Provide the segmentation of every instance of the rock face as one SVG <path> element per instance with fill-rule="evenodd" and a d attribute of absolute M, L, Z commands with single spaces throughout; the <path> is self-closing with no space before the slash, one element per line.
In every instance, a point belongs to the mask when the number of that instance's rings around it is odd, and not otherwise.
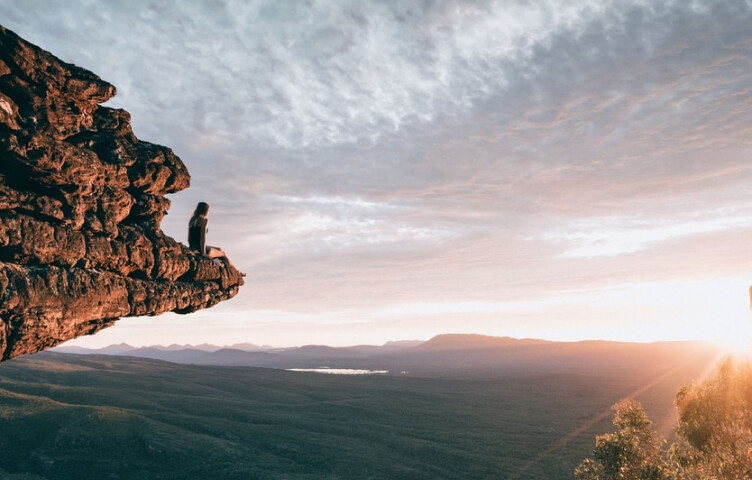
<path fill-rule="evenodd" d="M 188 188 L 190 177 L 182 161 L 168 148 L 138 140 L 131 130 L 128 112 L 98 105 L 115 95 L 115 88 L 88 71 L 66 63 L 0 26 L 0 361 L 35 352 L 81 335 L 90 334 L 114 323 L 120 316 L 155 315 L 169 311 L 186 313 L 211 306 L 236 294 L 243 281 L 238 271 L 226 263 L 196 254 L 160 231 L 160 223 L 170 204 L 164 195 Z"/>

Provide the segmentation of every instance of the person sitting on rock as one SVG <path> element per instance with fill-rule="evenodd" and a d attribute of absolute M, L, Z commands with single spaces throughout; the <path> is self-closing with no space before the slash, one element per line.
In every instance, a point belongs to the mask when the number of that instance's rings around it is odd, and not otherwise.
<path fill-rule="evenodd" d="M 229 259 L 223 250 L 217 247 L 206 245 L 206 234 L 208 230 L 208 221 L 209 205 L 205 202 L 199 202 L 189 222 L 188 237 L 189 248 L 197 252 L 212 258 L 223 258 L 231 267 L 236 268 Z M 245 273 L 240 272 L 243 277 Z"/>

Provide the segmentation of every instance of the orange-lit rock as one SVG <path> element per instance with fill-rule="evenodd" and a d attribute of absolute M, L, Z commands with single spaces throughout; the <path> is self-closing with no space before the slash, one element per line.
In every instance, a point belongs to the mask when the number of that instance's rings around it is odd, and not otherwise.
<path fill-rule="evenodd" d="M 168 148 L 138 140 L 131 130 L 128 112 L 98 105 L 115 95 L 115 88 L 87 70 L 68 64 L 0 26 L 0 361 L 48 348 L 62 342 L 110 326 L 121 316 L 154 315 L 169 311 L 185 313 L 208 307 L 235 295 L 244 281 L 238 271 L 226 264 L 193 254 L 188 248 L 163 234 L 159 225 L 170 204 L 164 195 L 188 188 L 190 177 L 182 161 Z"/>

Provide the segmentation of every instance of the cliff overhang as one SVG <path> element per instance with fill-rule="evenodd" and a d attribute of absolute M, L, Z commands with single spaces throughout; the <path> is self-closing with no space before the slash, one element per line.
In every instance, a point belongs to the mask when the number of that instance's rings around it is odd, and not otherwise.
<path fill-rule="evenodd" d="M 131 129 L 129 112 L 100 105 L 116 94 L 116 88 L 89 71 L 65 62 L 0 26 L 0 361 L 41 350 L 112 325 L 120 317 L 159 314 L 170 311 L 188 313 L 233 297 L 243 283 L 242 275 L 228 262 L 199 255 L 163 233 L 159 226 L 171 203 L 164 196 L 187 188 L 191 179 L 185 165 L 169 148 L 138 140 Z"/>

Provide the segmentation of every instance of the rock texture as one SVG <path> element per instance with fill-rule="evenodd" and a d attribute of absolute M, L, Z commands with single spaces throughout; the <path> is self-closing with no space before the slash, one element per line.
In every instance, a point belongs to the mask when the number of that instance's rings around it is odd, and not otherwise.
<path fill-rule="evenodd" d="M 115 95 L 115 88 L 87 70 L 68 64 L 0 26 L 0 361 L 35 352 L 81 335 L 93 333 L 112 324 L 121 316 L 154 315 L 169 311 L 185 313 L 208 307 L 235 295 L 243 282 L 239 272 L 226 263 L 200 256 L 161 232 L 160 223 L 170 204 L 164 195 L 188 188 L 190 177 L 182 161 L 168 148 L 138 140 L 131 130 L 128 112 L 99 105 Z"/>

